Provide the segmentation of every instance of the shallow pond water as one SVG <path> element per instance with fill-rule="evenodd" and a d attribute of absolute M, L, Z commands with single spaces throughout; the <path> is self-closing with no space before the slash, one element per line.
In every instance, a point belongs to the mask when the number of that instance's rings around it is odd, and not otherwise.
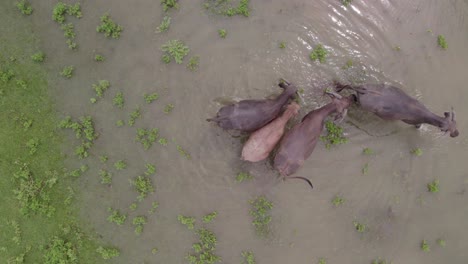
<path fill-rule="evenodd" d="M 176 220 L 179 214 L 197 217 L 199 225 L 202 216 L 216 210 L 219 216 L 209 227 L 218 237 L 217 253 L 225 263 L 241 263 L 241 251 L 253 250 L 258 263 L 317 263 L 321 256 L 329 263 L 369 263 L 379 257 L 395 263 L 464 263 L 468 259 L 467 198 L 468 176 L 466 158 L 468 126 L 463 114 L 468 114 L 467 99 L 468 39 L 468 3 L 462 0 L 444 1 L 369 1 L 355 0 L 347 8 L 338 1 L 319 0 L 315 1 L 291 0 L 252 1 L 250 17 L 221 17 L 204 10 L 202 1 L 180 1 L 180 9 L 169 11 L 172 21 L 169 32 L 157 34 L 156 29 L 164 15 L 159 1 L 82 1 L 82 19 L 66 18 L 75 25 L 78 51 L 69 50 L 59 26 L 51 18 L 54 1 L 34 2 L 35 14 L 31 16 L 47 57 L 52 89 L 61 114 L 75 116 L 92 115 L 99 137 L 91 150 L 91 156 L 84 160 L 69 159 L 70 167 L 88 163 L 91 169 L 81 179 L 82 216 L 104 241 L 121 249 L 121 255 L 112 263 L 186 263 L 185 257 L 197 238 Z M 344 125 L 349 142 L 328 150 L 320 143 L 298 174 L 309 178 L 316 188 L 312 191 L 300 180 L 281 181 L 268 161 L 249 164 L 240 161 L 241 141 L 204 120 L 216 114 L 222 101 L 273 96 L 281 91 L 276 85 L 280 78 L 285 78 L 303 88 L 301 116 L 329 100 L 321 94 L 336 79 L 346 82 L 392 83 L 419 99 L 440 116 L 453 106 L 456 112 L 460 137 L 449 138 L 433 127 L 423 126 L 419 131 L 402 123 L 386 123 L 370 115 L 363 117 L 357 110 L 351 111 Z M 251 224 L 248 200 L 263 194 L 274 203 L 271 233 L 266 239 L 257 237 Z M 156 164 L 157 172 L 152 178 L 156 191 L 140 203 L 135 211 L 128 209 L 138 195 L 128 181 L 145 172 L 145 163 Z M 161 45 L 172 39 L 180 39 L 189 46 L 190 52 L 181 65 L 162 63 Z M 148 151 L 135 141 L 136 128 L 159 128 L 160 135 L 170 141 L 165 147 L 156 143 Z M 124 28 L 120 39 L 108 39 L 95 31 L 100 16 L 106 12 Z M 96 104 L 89 103 L 94 94 L 92 84 L 104 79 L 110 81 L 111 87 Z M 107 221 L 109 206 L 129 214 L 125 225 L 118 226 Z M 311 62 L 308 54 L 319 43 L 329 52 L 325 63 Z M 130 112 L 141 107 L 142 117 L 132 126 L 116 127 L 115 122 L 121 119 L 128 121 Z M 145 215 L 149 218 L 141 236 L 135 235 L 131 220 L 137 215 Z M 111 187 L 101 184 L 98 173 L 103 167 L 114 173 Z M 200 55 L 200 66 L 194 73 L 185 68 L 189 57 Z M 122 110 L 112 106 L 112 99 L 117 92 L 124 92 L 125 105 Z M 59 77 L 60 69 L 69 65 L 75 65 L 74 75 L 70 80 Z M 237 183 L 234 177 L 241 171 L 249 172 L 256 177 L 252 181 Z M 440 193 L 428 193 L 427 184 L 435 179 L 440 180 Z M 159 99 L 147 105 L 142 95 L 158 91 Z M 444 51 L 437 46 L 438 34 L 445 35 L 449 47 Z M 112 164 L 119 160 L 127 160 L 128 168 L 117 172 Z M 67 151 L 72 158 L 74 146 L 78 143 L 70 132 Z M 354 229 L 354 220 L 366 224 L 368 230 L 361 234 Z M 331 201 L 338 194 L 347 201 L 336 209 Z M 190 161 L 178 154 L 176 143 L 191 154 Z M 420 247 L 422 239 L 431 245 L 430 252 L 423 252 Z M 160 204 L 154 215 L 148 213 L 154 200 Z M 368 157 L 361 153 L 366 146 L 376 153 Z M 409 152 L 420 147 L 424 155 L 417 157 Z M 439 247 L 436 242 L 440 237 L 447 241 L 446 248 Z M 109 161 L 105 164 L 99 163 L 99 155 L 108 155 Z M 96 53 L 104 55 L 105 62 L 94 62 Z M 163 110 L 168 103 L 176 107 L 166 115 Z M 228 31 L 225 39 L 218 37 L 219 28 Z M 353 62 L 351 69 L 342 68 L 350 58 Z M 363 176 L 362 169 L 367 163 L 369 172 Z M 151 251 L 155 246 L 159 250 L 155 255 Z M 278 48 L 284 40 L 286 48 Z"/>

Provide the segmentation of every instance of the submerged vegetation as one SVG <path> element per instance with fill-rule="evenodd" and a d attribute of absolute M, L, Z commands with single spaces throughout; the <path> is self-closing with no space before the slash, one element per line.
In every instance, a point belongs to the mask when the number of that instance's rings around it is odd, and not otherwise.
<path fill-rule="evenodd" d="M 261 196 L 249 201 L 251 208 L 249 213 L 253 218 L 252 224 L 254 225 L 257 235 L 262 236 L 267 236 L 270 231 L 269 223 L 271 222 L 271 216 L 270 212 L 274 205 L 264 197 Z"/>
<path fill-rule="evenodd" d="M 96 31 L 100 33 L 104 33 L 105 36 L 109 38 L 110 37 L 116 39 L 118 39 L 123 29 L 121 25 L 116 24 L 110 17 L 107 13 L 100 17 L 101 23 L 96 29 Z"/>
<path fill-rule="evenodd" d="M 250 0 L 240 0 L 237 6 L 234 6 L 231 0 L 205 0 L 204 5 L 205 8 L 216 14 L 231 17 L 237 15 L 241 15 L 247 18 L 250 14 L 249 4 Z"/>
<path fill-rule="evenodd" d="M 164 53 L 162 58 L 165 63 L 169 63 L 174 59 L 178 64 L 182 64 L 184 57 L 188 54 L 190 50 L 189 49 L 182 41 L 178 40 L 169 40 L 166 44 L 162 45 L 161 49 Z"/>
<path fill-rule="evenodd" d="M 327 121 L 326 120 L 325 125 L 327 131 L 327 135 L 324 136 L 320 136 L 320 140 L 324 142 L 327 149 L 330 149 L 332 145 L 336 145 L 343 144 L 348 142 L 348 139 L 344 137 L 343 128 L 338 125 L 335 124 L 331 121 Z"/>
<path fill-rule="evenodd" d="M 319 44 L 315 46 L 315 47 L 312 51 L 309 56 L 312 61 L 316 61 L 317 60 L 321 63 L 325 63 L 327 54 L 328 54 L 327 50 L 320 44 Z"/>

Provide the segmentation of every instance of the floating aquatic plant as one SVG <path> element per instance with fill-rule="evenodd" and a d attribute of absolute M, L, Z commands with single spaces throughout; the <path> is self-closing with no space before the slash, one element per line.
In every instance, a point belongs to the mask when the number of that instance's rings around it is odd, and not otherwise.
<path fill-rule="evenodd" d="M 317 59 L 320 63 L 324 63 L 326 61 L 326 57 L 328 53 L 326 49 L 321 44 L 317 44 L 319 45 L 316 45 L 312 52 L 311 52 L 309 56 L 312 61 L 316 61 Z"/>
<path fill-rule="evenodd" d="M 249 213 L 253 218 L 252 224 L 254 225 L 256 232 L 259 236 L 267 236 L 270 230 L 269 224 L 272 218 L 270 212 L 273 207 L 273 203 L 269 201 L 263 196 L 261 196 L 249 201 L 251 208 Z"/>
<path fill-rule="evenodd" d="M 101 23 L 97 28 L 97 32 L 102 33 L 107 37 L 111 37 L 115 39 L 118 39 L 123 29 L 121 25 L 116 24 L 110 17 L 107 13 L 100 17 Z"/>

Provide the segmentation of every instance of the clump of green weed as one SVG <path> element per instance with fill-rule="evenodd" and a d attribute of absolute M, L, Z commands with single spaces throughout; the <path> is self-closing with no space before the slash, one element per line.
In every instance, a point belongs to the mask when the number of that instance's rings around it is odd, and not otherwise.
<path fill-rule="evenodd" d="M 82 16 L 81 7 L 80 3 L 75 3 L 75 5 L 68 5 L 67 12 L 68 15 L 75 16 L 77 18 L 81 18 Z"/>
<path fill-rule="evenodd" d="M 130 118 L 128 122 L 129 127 L 130 126 L 133 126 L 135 124 L 136 120 L 137 119 L 141 117 L 141 115 L 140 108 L 138 107 L 130 113 Z"/>
<path fill-rule="evenodd" d="M 97 137 L 98 136 L 94 129 L 94 124 L 92 119 L 90 116 L 86 116 L 80 117 L 80 122 L 76 122 L 72 121 L 71 117 L 67 116 L 66 118 L 59 123 L 59 128 L 69 128 L 73 130 L 75 132 L 76 138 L 80 139 L 84 135 L 87 140 L 90 141 L 94 141 Z"/>
<path fill-rule="evenodd" d="M 446 50 L 448 47 L 448 45 L 444 36 L 442 35 L 438 35 L 437 42 L 439 47 L 443 49 L 444 50 Z"/>
<path fill-rule="evenodd" d="M 77 45 L 74 41 L 75 35 L 73 23 L 65 24 L 65 14 L 71 15 L 81 19 L 82 16 L 80 3 L 76 3 L 75 5 L 67 5 L 59 1 L 54 7 L 53 12 L 52 19 L 62 25 L 61 28 L 64 32 L 65 37 L 68 38 L 66 42 L 69 48 L 73 50 L 76 49 Z"/>
<path fill-rule="evenodd" d="M 244 181 L 253 179 L 253 176 L 250 174 L 246 172 L 240 172 L 236 177 L 236 181 L 239 183 Z"/>
<path fill-rule="evenodd" d="M 146 167 L 145 175 L 149 176 L 154 174 L 156 173 L 156 169 L 155 165 L 148 163 L 145 165 Z"/>
<path fill-rule="evenodd" d="M 318 262 L 318 264 L 326 264 L 326 260 L 324 258 L 320 258 Z"/>
<path fill-rule="evenodd" d="M 387 261 L 385 259 L 377 258 L 378 259 L 374 259 L 372 262 L 372 264 L 387 264 Z"/>
<path fill-rule="evenodd" d="M 341 0 L 341 2 L 344 6 L 348 6 L 352 1 L 353 0 Z"/>
<path fill-rule="evenodd" d="M 31 59 L 35 62 L 40 63 L 44 61 L 45 60 L 45 56 L 44 52 L 38 52 L 34 54 L 31 57 Z"/>
<path fill-rule="evenodd" d="M 171 21 L 171 17 L 167 16 L 164 16 L 164 17 L 161 23 L 157 28 L 157 33 L 166 32 L 170 27 Z"/>
<path fill-rule="evenodd" d="M 119 249 L 115 248 L 105 248 L 101 246 L 96 249 L 96 252 L 100 254 L 102 258 L 106 260 L 111 259 L 120 255 L 120 253 Z"/>
<path fill-rule="evenodd" d="M 215 211 L 211 213 L 204 216 L 203 217 L 202 219 L 204 223 L 209 223 L 213 221 L 217 216 L 218 212 L 217 214 L 217 211 Z"/>
<path fill-rule="evenodd" d="M 189 160 L 191 159 L 191 155 L 179 145 L 176 142 L 176 146 L 178 153 L 179 151 L 180 156 L 181 156 Z M 174 142 L 175 144 L 175 141 Z"/>
<path fill-rule="evenodd" d="M 420 156 L 424 153 L 423 152 L 420 148 L 415 148 L 410 151 L 411 153 L 412 154 L 416 156 Z"/>
<path fill-rule="evenodd" d="M 105 169 L 101 169 L 99 172 L 99 175 L 101 179 L 101 183 L 104 184 L 108 184 L 109 186 L 112 182 L 112 174 L 106 170 Z"/>
<path fill-rule="evenodd" d="M 101 62 L 105 60 L 104 56 L 99 54 L 96 54 L 94 58 L 95 61 L 97 62 Z"/>
<path fill-rule="evenodd" d="M 135 178 L 131 183 L 139 194 L 140 195 L 136 198 L 140 201 L 142 201 L 149 193 L 153 193 L 154 192 L 154 188 L 149 177 L 141 175 Z"/>
<path fill-rule="evenodd" d="M 286 47 L 286 42 L 282 41 L 279 43 L 279 48 L 281 49 L 285 49 Z"/>
<path fill-rule="evenodd" d="M 153 145 L 153 144 L 157 139 L 159 134 L 159 130 L 157 128 L 149 129 L 144 129 L 138 128 L 137 131 L 136 141 L 141 143 L 146 151 L 147 150 Z"/>
<path fill-rule="evenodd" d="M 181 215 L 178 215 L 178 218 L 177 218 L 180 223 L 186 226 L 189 230 L 193 230 L 194 228 L 194 224 L 196 221 L 194 217 L 190 217 Z"/>
<path fill-rule="evenodd" d="M 158 248 L 157 249 L 156 247 L 152 249 L 151 252 L 153 255 L 157 253 L 159 251 Z"/>
<path fill-rule="evenodd" d="M 312 61 L 316 61 L 317 59 L 320 63 L 324 63 L 326 61 L 326 57 L 328 53 L 326 49 L 321 44 L 317 44 L 319 45 L 316 45 L 312 52 L 311 52 L 309 56 Z"/>
<path fill-rule="evenodd" d="M 101 155 L 99 158 L 101 162 L 102 163 L 106 163 L 108 160 L 108 156 L 106 155 Z"/>
<path fill-rule="evenodd" d="M 65 21 L 65 15 L 67 11 L 67 5 L 61 2 L 59 2 L 54 6 L 53 11 L 52 19 L 60 24 L 64 23 Z"/>
<path fill-rule="evenodd" d="M 118 170 L 122 170 L 126 168 L 127 166 L 126 162 L 124 160 L 120 160 L 114 163 L 114 165 L 115 169 Z"/>
<path fill-rule="evenodd" d="M 134 203 L 132 203 L 129 207 L 129 208 L 131 211 L 135 211 L 137 209 L 138 205 L 135 201 Z"/>
<path fill-rule="evenodd" d="M 107 219 L 109 222 L 114 223 L 118 225 L 122 225 L 125 223 L 127 216 L 126 214 L 121 214 L 119 210 L 111 208 L 108 208 L 108 212 L 112 213 L 111 214 Z"/>
<path fill-rule="evenodd" d="M 188 54 L 190 50 L 189 49 L 182 41 L 178 40 L 170 40 L 165 44 L 161 47 L 161 48 L 164 53 L 162 58 L 165 63 L 170 63 L 173 58 L 178 64 L 182 64 L 184 57 Z"/>
<path fill-rule="evenodd" d="M 73 264 L 78 263 L 77 245 L 75 245 L 70 242 L 55 236 L 52 240 L 46 247 L 44 257 L 44 263 L 47 264 L 65 263 L 69 264 Z"/>
<path fill-rule="evenodd" d="M 435 180 L 433 181 L 428 184 L 427 185 L 428 191 L 432 193 L 436 193 L 439 192 L 439 180 Z"/>
<path fill-rule="evenodd" d="M 37 149 L 39 145 L 39 139 L 35 138 L 31 139 L 26 142 L 26 147 L 30 148 L 29 149 L 29 154 L 33 155 L 34 154 L 37 152 Z"/>
<path fill-rule="evenodd" d="M 65 66 L 60 74 L 64 77 L 68 79 L 72 77 L 74 70 L 74 66 L 66 66 L 66 68 Z"/>
<path fill-rule="evenodd" d="M 122 92 L 118 92 L 113 99 L 113 105 L 117 106 L 118 108 L 122 109 L 124 105 L 124 99 L 123 94 Z"/>
<path fill-rule="evenodd" d="M 430 247 L 426 240 L 422 240 L 421 244 L 421 248 L 424 252 L 428 252 L 430 251 Z"/>
<path fill-rule="evenodd" d="M 173 110 L 175 106 L 172 104 L 167 104 L 164 109 L 164 111 L 163 109 L 164 113 L 169 114 Z"/>
<path fill-rule="evenodd" d="M 92 146 L 93 145 L 92 142 L 88 142 L 82 141 L 81 145 L 75 148 L 75 154 L 81 159 L 87 158 L 89 155 L 88 151 Z"/>
<path fill-rule="evenodd" d="M 120 127 L 124 126 L 125 124 L 126 123 L 122 120 L 117 120 L 116 123 L 117 126 Z"/>
<path fill-rule="evenodd" d="M 33 9 L 30 3 L 25 0 L 21 0 L 16 3 L 16 6 L 20 11 L 23 15 L 31 15 L 33 11 Z"/>
<path fill-rule="evenodd" d="M 14 72 L 10 69 L 9 69 L 5 71 L 1 71 L 0 69 L 0 81 L 1 79 L 3 83 L 8 83 L 14 76 L 15 78 L 15 76 Z"/>
<path fill-rule="evenodd" d="M 374 154 L 374 151 L 371 149 L 367 147 L 363 149 L 362 153 L 365 155 L 370 155 Z"/>
<path fill-rule="evenodd" d="M 254 264 L 256 263 L 254 255 L 252 251 L 243 251 L 241 254 L 241 255 L 243 259 L 241 263 L 242 264 Z"/>
<path fill-rule="evenodd" d="M 144 94 L 144 100 L 149 104 L 154 101 L 158 99 L 159 98 L 159 94 L 155 92 L 154 93 L 148 94 Z"/>
<path fill-rule="evenodd" d="M 440 239 L 436 239 L 438 240 L 436 241 L 438 245 L 444 248 L 446 245 L 446 241 L 444 239 L 438 238 Z"/>
<path fill-rule="evenodd" d="M 224 29 L 220 29 L 219 28 L 218 33 L 221 38 L 226 38 L 227 34 L 226 30 Z"/>
<path fill-rule="evenodd" d="M 249 213 L 253 218 L 252 224 L 254 225 L 256 232 L 259 236 L 267 236 L 270 230 L 269 224 L 272 218 L 270 212 L 274 205 L 263 196 L 249 201 L 251 208 Z"/>
<path fill-rule="evenodd" d="M 77 46 L 77 44 L 73 41 L 70 39 L 69 38 L 66 42 L 69 48 L 73 50 L 75 50 Z"/>
<path fill-rule="evenodd" d="M 205 0 L 204 4 L 205 8 L 216 14 L 227 16 L 232 17 L 230 16 L 241 15 L 247 17 L 250 15 L 249 2 L 251 1 L 247 0 L 240 0 L 238 5 L 236 6 L 232 5 L 231 1 L 229 0 Z"/>
<path fill-rule="evenodd" d="M 337 207 L 345 203 L 345 199 L 342 197 L 337 195 L 333 198 L 332 203 L 335 207 Z"/>
<path fill-rule="evenodd" d="M 159 207 L 159 203 L 157 202 L 152 202 L 151 209 L 147 212 L 150 214 L 156 213 L 155 212 L 158 207 Z"/>
<path fill-rule="evenodd" d="M 96 93 L 97 98 L 102 98 L 104 94 L 104 93 L 110 86 L 110 82 L 106 80 L 99 80 L 97 84 L 93 84 L 92 86 Z"/>
<path fill-rule="evenodd" d="M 143 226 L 147 223 L 147 219 L 146 216 L 137 216 L 133 218 L 133 224 L 135 227 L 135 234 L 140 235 L 143 231 Z"/>
<path fill-rule="evenodd" d="M 367 227 L 366 225 L 358 222 L 359 221 L 354 221 L 353 223 L 357 232 L 362 233 L 366 231 Z"/>
<path fill-rule="evenodd" d="M 61 27 L 61 28 L 64 32 L 64 36 L 68 39 L 74 39 L 76 35 L 74 31 L 74 25 L 71 23 L 67 23 L 69 24 L 63 24 Z"/>
<path fill-rule="evenodd" d="M 164 12 L 166 12 L 172 8 L 178 9 L 179 7 L 178 0 L 161 0 L 161 3 L 163 7 Z"/>
<path fill-rule="evenodd" d="M 325 125 L 327 131 L 327 135 L 325 136 L 320 136 L 320 140 L 324 142 L 327 149 L 330 149 L 332 145 L 334 145 L 343 144 L 348 142 L 348 139 L 344 137 L 343 132 L 343 128 L 338 125 L 335 124 L 331 121 L 327 121 L 326 120 Z"/>
<path fill-rule="evenodd" d="M 190 58 L 188 64 L 187 63 L 187 68 L 192 71 L 195 71 L 199 66 L 199 62 L 200 56 L 194 56 Z"/>
<path fill-rule="evenodd" d="M 161 138 L 163 137 L 159 138 L 158 143 L 163 146 L 167 146 L 168 144 L 168 140 L 165 138 Z"/>
<path fill-rule="evenodd" d="M 110 17 L 107 13 L 100 17 L 101 23 L 97 28 L 96 27 L 97 32 L 102 33 L 107 37 L 111 37 L 115 39 L 118 39 L 123 29 L 121 25 L 116 24 Z"/>
<path fill-rule="evenodd" d="M 213 264 L 221 261 L 220 257 L 214 254 L 214 250 L 216 249 L 217 239 L 214 233 L 206 228 L 201 228 L 196 231 L 196 233 L 199 237 L 199 242 L 192 245 L 193 251 L 194 249 L 194 254 L 190 254 L 186 256 L 186 259 L 192 264 L 204 263 L 205 264 Z"/>

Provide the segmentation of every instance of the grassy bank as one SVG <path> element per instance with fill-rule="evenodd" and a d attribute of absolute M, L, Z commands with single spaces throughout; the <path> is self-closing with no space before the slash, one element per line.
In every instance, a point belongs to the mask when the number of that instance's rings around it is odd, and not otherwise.
<path fill-rule="evenodd" d="M 57 129 L 58 122 L 53 101 L 49 95 L 47 79 L 47 73 L 40 62 L 34 62 L 31 56 L 39 51 L 39 41 L 32 32 L 30 17 L 23 15 L 16 7 L 14 1 L 0 1 L 0 8 L 0 48 L 0 191 L 2 195 L 0 209 L 0 263 L 98 263 L 102 260 L 96 251 L 98 246 L 88 232 L 83 230 L 76 216 L 76 209 L 73 201 L 77 191 L 73 189 L 73 179 L 64 172 L 64 159 L 61 152 L 62 137 Z"/>

